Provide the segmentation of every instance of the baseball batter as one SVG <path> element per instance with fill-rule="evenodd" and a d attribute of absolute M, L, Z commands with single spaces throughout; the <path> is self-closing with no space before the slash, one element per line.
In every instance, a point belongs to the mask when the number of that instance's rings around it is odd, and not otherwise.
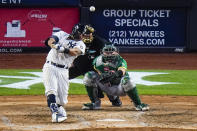
<path fill-rule="evenodd" d="M 76 26 L 72 29 L 72 33 L 70 35 L 63 31 L 60 31 L 54 34 L 46 40 L 45 44 L 46 44 L 51 47 L 51 50 L 50 50 L 46 59 L 46 62 L 43 67 L 43 80 L 45 88 L 45 93 L 47 97 L 47 102 L 50 109 L 52 113 L 52 122 L 61 122 L 67 119 L 66 111 L 63 107 L 68 101 L 67 99 L 69 87 L 69 82 L 68 69 L 71 65 L 73 61 L 77 56 L 85 53 L 85 48 L 86 48 L 85 44 L 81 40 L 80 26 Z"/>
<path fill-rule="evenodd" d="M 144 111 L 149 110 L 149 106 L 146 104 L 142 103 L 138 94 L 137 90 L 136 85 L 128 74 L 127 70 L 126 72 L 127 67 L 127 63 L 126 62 L 119 54 L 116 47 L 110 44 L 107 44 L 102 50 L 102 54 L 95 59 L 93 63 L 94 67 L 95 68 L 97 72 L 93 72 L 93 71 L 86 73 L 85 77 L 84 78 L 85 87 L 92 91 L 88 94 L 92 103 L 93 104 L 86 104 L 81 108 L 84 109 L 100 109 L 100 101 L 98 98 L 98 93 L 94 91 L 97 88 L 99 88 L 106 93 L 113 96 L 123 96 L 128 95 L 131 100 L 132 100 L 137 111 Z"/>

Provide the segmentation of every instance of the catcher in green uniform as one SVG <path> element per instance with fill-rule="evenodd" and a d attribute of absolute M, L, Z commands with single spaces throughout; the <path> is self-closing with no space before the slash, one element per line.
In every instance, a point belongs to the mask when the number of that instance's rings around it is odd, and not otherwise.
<path fill-rule="evenodd" d="M 82 109 L 87 110 L 101 109 L 101 102 L 98 96 L 98 88 L 99 88 L 104 92 L 109 95 L 116 96 L 123 96 L 128 95 L 129 97 L 133 102 L 136 110 L 139 111 L 145 111 L 149 110 L 149 106 L 146 104 L 142 103 L 138 94 L 135 83 L 133 81 L 126 70 L 127 70 L 127 64 L 125 60 L 120 56 L 117 49 L 114 45 L 111 44 L 105 45 L 100 56 L 96 57 L 93 62 L 94 67 L 97 72 L 91 71 L 85 74 L 84 81 L 85 86 L 87 90 L 89 98 L 90 98 L 91 102 L 83 105 Z"/>

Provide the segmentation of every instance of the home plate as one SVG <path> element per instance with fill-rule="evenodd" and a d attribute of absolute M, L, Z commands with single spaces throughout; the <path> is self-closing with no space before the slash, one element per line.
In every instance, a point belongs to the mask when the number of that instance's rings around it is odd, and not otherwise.
<path fill-rule="evenodd" d="M 101 120 L 95 120 L 98 121 L 125 121 L 127 120 L 117 119 L 105 119 Z"/>

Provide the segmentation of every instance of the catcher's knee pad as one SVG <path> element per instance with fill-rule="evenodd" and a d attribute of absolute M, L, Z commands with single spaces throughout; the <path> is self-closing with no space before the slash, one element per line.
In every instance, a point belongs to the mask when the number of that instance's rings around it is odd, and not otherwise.
<path fill-rule="evenodd" d="M 136 87 L 136 85 L 133 81 L 133 80 L 129 78 L 129 79 L 126 80 L 126 81 L 123 79 L 122 78 L 121 85 L 126 93 L 127 91 L 131 90 Z"/>
<path fill-rule="evenodd" d="M 84 77 L 83 82 L 86 86 L 98 87 L 97 86 L 96 84 L 93 80 L 93 78 L 97 75 L 96 72 L 92 71 L 88 72 L 87 72 Z"/>

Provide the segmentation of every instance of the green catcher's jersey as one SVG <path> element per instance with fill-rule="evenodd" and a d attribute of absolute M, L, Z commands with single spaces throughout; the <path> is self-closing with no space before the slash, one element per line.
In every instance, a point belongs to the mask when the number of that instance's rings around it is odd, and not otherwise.
<path fill-rule="evenodd" d="M 120 55 L 119 58 L 115 63 L 105 63 L 102 61 L 102 57 L 101 55 L 97 57 L 96 57 L 93 62 L 94 68 L 98 71 L 102 73 L 106 73 L 110 71 L 112 72 L 116 72 L 118 69 L 119 68 L 123 68 L 127 69 L 127 63 Z M 125 75 L 128 76 L 128 75 L 127 71 Z"/>

